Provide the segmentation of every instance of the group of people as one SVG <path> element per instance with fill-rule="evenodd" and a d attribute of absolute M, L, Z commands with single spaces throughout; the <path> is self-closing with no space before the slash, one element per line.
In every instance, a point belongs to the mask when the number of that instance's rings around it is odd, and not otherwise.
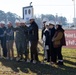
<path fill-rule="evenodd" d="M 36 23 L 34 18 L 32 16 L 29 20 L 30 25 L 25 24 L 27 23 L 23 20 L 24 19 L 18 20 L 15 21 L 16 27 L 13 27 L 12 23 L 10 21 L 7 23 L 7 27 L 5 27 L 5 23 L 3 22 L 4 21 L 0 22 L 0 42 L 3 53 L 3 57 L 7 59 L 13 60 L 14 58 L 14 51 L 13 47 L 14 41 L 16 46 L 17 52 L 17 56 L 16 61 L 20 61 L 24 60 L 28 62 L 32 62 L 34 63 L 39 62 L 38 54 L 37 45 L 38 47 L 38 42 L 39 38 L 38 33 L 39 32 L 37 23 Z M 47 21 L 45 18 L 43 21 L 43 26 L 44 26 L 42 30 L 42 34 L 41 38 L 42 37 L 44 52 L 44 60 L 51 63 L 52 64 L 59 64 L 63 65 L 63 59 L 61 51 L 62 50 L 62 46 L 66 45 L 65 41 L 64 30 L 61 25 L 62 24 L 56 24 L 52 21 Z M 29 49 L 30 47 L 30 52 L 31 60 L 29 57 Z"/>
<path fill-rule="evenodd" d="M 64 29 L 63 29 L 61 24 L 57 22 L 56 23 L 53 21 L 47 21 L 47 18 L 45 18 L 43 19 L 43 23 L 42 36 L 43 43 L 44 53 L 44 60 L 47 60 L 45 61 L 52 63 L 50 64 L 54 64 L 63 65 L 63 61 L 62 50 L 62 46 L 65 46 L 67 44 L 65 42 Z"/>
<path fill-rule="evenodd" d="M 29 21 L 30 25 L 26 25 L 26 23 L 23 19 L 19 20 L 17 20 L 15 21 L 16 27 L 13 27 L 12 23 L 10 22 L 7 23 L 7 28 L 5 25 L 4 21 L 0 22 L 0 38 L 1 46 L 3 53 L 3 57 L 7 59 L 12 60 L 14 59 L 14 51 L 13 47 L 14 41 L 16 46 L 17 52 L 17 56 L 16 61 L 23 61 L 23 59 L 28 62 L 31 62 L 36 63 L 38 60 L 39 62 L 37 49 L 38 39 L 38 26 L 34 20 L 34 19 L 32 16 Z M 29 46 L 30 44 L 31 59 L 30 61 L 29 59 Z"/>

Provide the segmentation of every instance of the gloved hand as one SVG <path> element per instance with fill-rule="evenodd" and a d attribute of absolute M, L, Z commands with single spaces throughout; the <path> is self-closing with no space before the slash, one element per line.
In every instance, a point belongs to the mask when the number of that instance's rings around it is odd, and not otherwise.
<path fill-rule="evenodd" d="M 48 50 L 49 48 L 48 44 L 47 46 L 46 44 L 45 49 Z"/>

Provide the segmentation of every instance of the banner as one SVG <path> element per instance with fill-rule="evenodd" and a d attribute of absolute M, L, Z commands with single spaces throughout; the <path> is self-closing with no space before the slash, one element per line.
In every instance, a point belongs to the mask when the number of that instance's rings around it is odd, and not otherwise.
<path fill-rule="evenodd" d="M 66 47 L 71 48 L 76 48 L 76 30 L 70 29 L 72 30 L 65 30 L 65 34 L 66 42 Z"/>
<path fill-rule="evenodd" d="M 33 6 L 26 6 L 28 7 L 23 7 L 23 18 L 26 22 L 30 20 L 28 19 L 31 17 L 33 17 Z"/>

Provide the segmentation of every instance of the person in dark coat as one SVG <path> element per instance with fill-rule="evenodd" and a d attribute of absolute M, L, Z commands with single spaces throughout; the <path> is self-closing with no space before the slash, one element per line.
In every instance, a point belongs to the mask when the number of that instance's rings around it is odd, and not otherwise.
<path fill-rule="evenodd" d="M 8 28 L 6 30 L 6 41 L 7 53 L 7 59 L 13 60 L 14 56 L 13 43 L 14 45 L 14 34 L 13 27 L 11 22 L 8 22 L 7 24 Z"/>
<path fill-rule="evenodd" d="M 52 64 L 54 57 L 54 51 L 52 39 L 55 33 L 55 25 L 54 21 L 49 21 L 49 47 L 48 58 L 48 62 L 49 60 Z"/>
<path fill-rule="evenodd" d="M 6 42 L 6 30 L 5 23 L 6 22 L 2 21 L 1 22 L 2 33 L 3 33 L 1 37 L 2 39 L 1 40 L 1 44 L 3 52 L 3 56 L 6 57 L 7 57 L 7 53 Z"/>
<path fill-rule="evenodd" d="M 1 50 L 3 38 L 4 31 L 3 30 L 1 27 L 1 21 L 0 24 L 0 46 L 1 44 L 0 49 Z M 0 52 L 0 58 L 2 58 L 2 54 L 3 55 L 1 51 Z"/>
<path fill-rule="evenodd" d="M 28 44 L 28 33 L 26 24 L 24 20 L 22 19 L 20 22 L 21 27 L 22 31 L 21 29 L 22 35 L 21 34 L 22 42 L 21 41 L 22 46 L 21 44 L 22 48 L 23 52 L 22 51 L 23 55 L 25 55 L 25 60 L 26 62 L 30 62 L 29 57 L 29 50 L 27 46 Z"/>
<path fill-rule="evenodd" d="M 19 24 L 19 22 L 16 22 L 17 27 L 16 30 L 16 34 L 15 39 L 16 45 L 18 56 L 20 59 L 16 60 L 19 61 L 23 61 L 24 57 L 23 59 L 23 55 L 25 55 L 25 59 L 27 62 L 28 53 L 27 49 L 27 45 L 26 36 L 27 38 L 26 32 L 26 28 L 25 21 L 23 20 L 21 20 Z"/>
<path fill-rule="evenodd" d="M 54 36 L 52 40 L 54 48 L 55 54 L 54 58 L 55 56 L 55 59 L 54 59 L 57 64 L 59 65 L 63 65 L 63 61 L 62 50 L 62 46 L 65 46 L 66 44 L 65 39 L 64 30 L 61 25 L 62 24 L 56 24 L 56 31 Z M 58 63 L 57 61 L 58 59 Z"/>
<path fill-rule="evenodd" d="M 30 47 L 31 55 L 31 62 L 35 63 L 40 60 L 38 58 L 38 53 L 37 49 L 38 41 L 39 37 L 38 39 L 38 26 L 35 21 L 33 17 L 30 18 L 30 24 L 29 31 L 30 37 L 29 35 L 30 38 L 29 39 L 31 43 L 31 49 Z"/>
<path fill-rule="evenodd" d="M 17 20 L 15 21 L 16 27 L 14 27 L 14 30 L 16 34 L 15 37 L 15 41 L 17 52 L 17 56 L 16 60 L 17 62 L 20 58 L 19 49 L 19 44 L 18 40 L 19 38 L 19 34 L 20 22 L 21 21 Z"/>

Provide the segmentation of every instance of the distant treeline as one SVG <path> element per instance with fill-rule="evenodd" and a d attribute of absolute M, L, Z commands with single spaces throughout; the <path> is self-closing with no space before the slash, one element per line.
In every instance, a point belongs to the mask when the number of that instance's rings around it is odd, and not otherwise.
<path fill-rule="evenodd" d="M 44 17 L 48 18 L 49 21 L 52 20 L 56 22 L 56 21 L 60 21 L 59 22 L 63 24 L 61 25 L 67 25 L 67 21 L 66 17 L 55 15 L 56 16 L 49 14 L 43 15 L 43 14 L 36 17 L 35 15 L 35 20 L 37 23 L 40 29 L 42 26 L 42 22 L 43 18 L 46 18 Z M 5 13 L 4 11 L 0 10 L 0 21 L 3 21 L 1 20 L 5 21 L 6 24 L 8 22 L 6 21 L 11 21 L 13 25 L 15 25 L 15 21 L 16 19 L 20 19 L 21 17 L 14 13 L 9 12 Z"/>

